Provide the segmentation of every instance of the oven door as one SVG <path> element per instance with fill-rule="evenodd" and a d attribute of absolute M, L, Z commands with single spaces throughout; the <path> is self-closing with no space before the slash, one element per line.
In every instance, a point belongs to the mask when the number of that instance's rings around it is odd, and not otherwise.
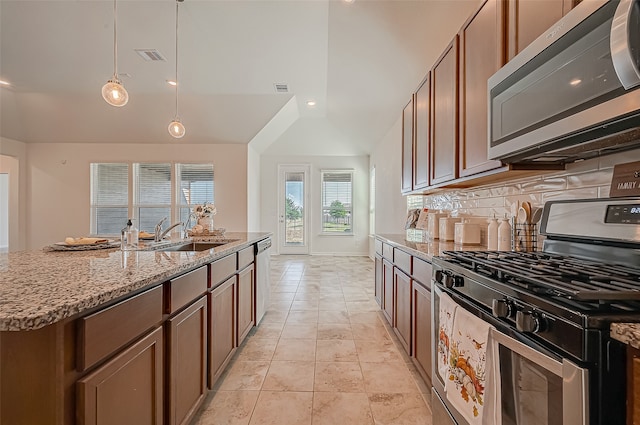
<path fill-rule="evenodd" d="M 494 414 L 497 419 L 483 422 L 498 425 L 585 425 L 589 423 L 588 369 L 582 368 L 569 361 L 547 353 L 533 341 L 528 341 L 525 335 L 510 328 L 492 316 L 486 314 L 434 281 L 433 286 L 432 308 L 433 320 L 432 348 L 433 360 L 438 358 L 437 348 L 440 324 L 439 319 L 439 303 L 441 291 L 445 291 L 458 304 L 458 308 L 463 308 L 493 325 L 492 338 L 498 355 L 493 364 L 499 368 L 498 381 L 500 385 L 495 405 L 501 406 L 501 411 Z M 469 425 L 460 413 L 448 402 L 443 381 L 434 362 L 432 374 L 434 412 L 438 410 L 441 417 L 447 417 L 441 410 L 446 409 L 451 419 L 450 423 L 461 425 Z"/>

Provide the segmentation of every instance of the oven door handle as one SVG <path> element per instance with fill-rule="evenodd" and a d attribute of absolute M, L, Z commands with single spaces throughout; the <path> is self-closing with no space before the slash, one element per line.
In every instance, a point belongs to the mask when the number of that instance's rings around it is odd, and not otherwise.
<path fill-rule="evenodd" d="M 588 397 L 588 371 L 581 367 L 566 359 L 559 362 L 492 328 L 491 335 L 494 341 L 554 374 L 562 379 L 563 413 L 563 425 L 587 425 L 589 422 Z"/>

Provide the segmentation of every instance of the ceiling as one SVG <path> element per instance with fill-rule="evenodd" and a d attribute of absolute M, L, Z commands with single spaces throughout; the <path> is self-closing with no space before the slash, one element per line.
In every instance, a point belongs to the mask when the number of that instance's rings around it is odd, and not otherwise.
<path fill-rule="evenodd" d="M 302 154 L 352 155 L 369 153 L 398 120 L 403 106 L 444 47 L 480 0 L 356 0 L 352 3 L 336 0 L 243 1 L 187 0 L 180 4 L 179 39 L 179 115 L 188 132 L 183 139 L 173 139 L 166 130 L 175 113 L 175 89 L 166 83 L 175 75 L 175 2 L 171 0 L 118 0 L 118 71 L 131 99 L 122 109 L 109 106 L 101 99 L 100 88 L 113 75 L 113 1 L 94 0 L 0 1 L 0 79 L 9 81 L 11 86 L 0 89 L 0 136 L 28 143 L 248 143 L 261 138 L 262 151 Z M 144 61 L 134 49 L 157 49 L 166 61 Z M 274 83 L 287 83 L 288 93 L 276 93 Z M 306 106 L 307 99 L 317 101 L 315 108 Z"/>

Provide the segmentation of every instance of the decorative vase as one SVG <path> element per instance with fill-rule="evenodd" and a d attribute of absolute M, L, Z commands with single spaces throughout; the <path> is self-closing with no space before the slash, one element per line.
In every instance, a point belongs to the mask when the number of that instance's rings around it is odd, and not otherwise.
<path fill-rule="evenodd" d="M 211 232 L 214 230 L 214 221 L 212 216 L 206 216 L 198 219 L 198 224 L 202 226 L 204 230 L 204 231 Z"/>

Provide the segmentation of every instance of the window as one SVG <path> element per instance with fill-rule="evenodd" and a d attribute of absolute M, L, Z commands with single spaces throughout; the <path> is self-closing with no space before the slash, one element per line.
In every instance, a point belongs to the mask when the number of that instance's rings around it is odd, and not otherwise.
<path fill-rule="evenodd" d="M 353 195 L 352 191 L 353 181 L 353 170 L 326 170 L 321 172 L 322 188 L 322 231 L 324 234 L 345 235 L 349 235 L 353 234 Z"/>
<path fill-rule="evenodd" d="M 139 229 L 152 232 L 156 224 L 166 216 L 171 223 L 180 221 L 186 224 L 191 210 L 195 205 L 214 201 L 213 164 L 134 163 L 91 163 L 91 233 L 101 235 L 117 235 L 124 226 L 128 218 L 133 218 L 135 224 Z"/>

